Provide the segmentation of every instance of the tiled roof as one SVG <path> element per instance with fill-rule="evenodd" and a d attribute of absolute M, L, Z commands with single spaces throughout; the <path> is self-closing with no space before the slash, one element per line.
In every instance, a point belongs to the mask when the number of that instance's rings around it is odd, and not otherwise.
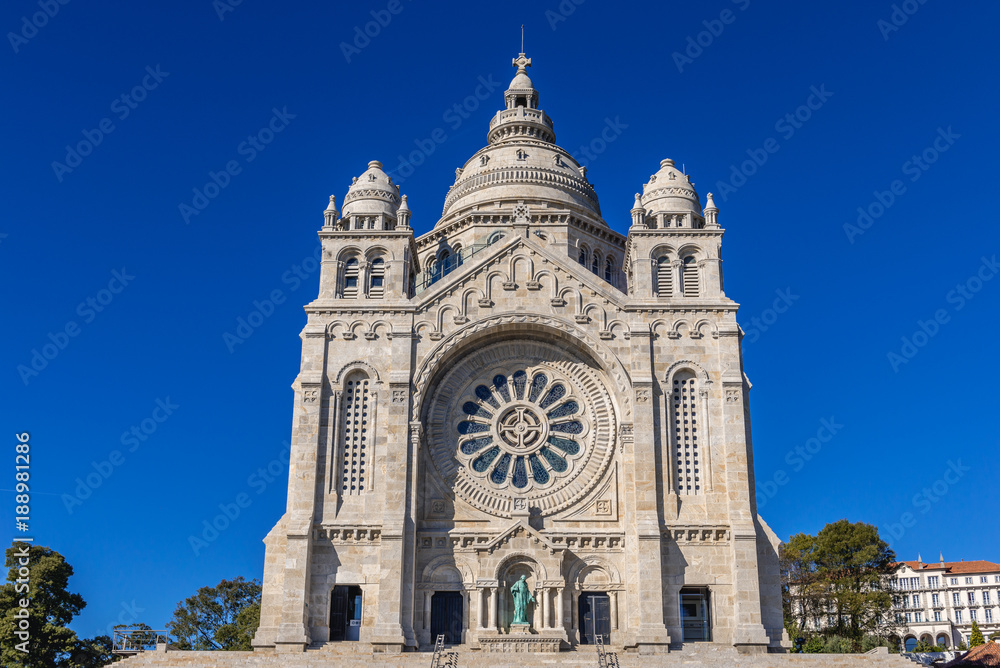
<path fill-rule="evenodd" d="M 964 655 L 945 664 L 943 668 L 976 667 L 996 667 L 1000 666 L 1000 644 L 993 642 L 989 642 L 974 648 Z"/>
<path fill-rule="evenodd" d="M 955 574 L 990 573 L 1000 573 L 1000 564 L 983 560 L 974 560 L 976 561 L 944 562 L 943 567 L 944 572 Z M 901 566 L 903 563 L 915 571 L 942 570 L 942 565 L 939 563 L 923 563 L 915 561 L 898 562 Z"/>

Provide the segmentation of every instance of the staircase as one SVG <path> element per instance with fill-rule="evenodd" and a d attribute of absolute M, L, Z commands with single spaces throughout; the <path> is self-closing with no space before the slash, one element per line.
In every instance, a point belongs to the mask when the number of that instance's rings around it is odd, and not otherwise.
<path fill-rule="evenodd" d="M 279 654 L 271 652 L 198 652 L 164 651 L 163 645 L 156 651 L 147 651 L 115 664 L 121 668 L 429 668 L 516 668 L 641 668 L 695 666 L 707 668 L 912 668 L 913 663 L 898 655 L 774 654 L 740 655 L 731 647 L 708 644 L 686 647 L 668 654 L 642 655 L 635 653 L 601 651 L 594 645 L 557 653 L 487 654 L 461 646 L 445 649 L 442 642 L 440 646 L 436 643 L 434 652 L 410 652 L 399 654 L 373 654 L 357 643 L 329 643 L 295 654 Z"/>

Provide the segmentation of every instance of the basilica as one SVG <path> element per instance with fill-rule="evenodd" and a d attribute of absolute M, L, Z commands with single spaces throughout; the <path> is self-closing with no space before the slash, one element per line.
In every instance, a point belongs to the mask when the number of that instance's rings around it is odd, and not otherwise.
<path fill-rule="evenodd" d="M 585 168 L 561 147 L 527 70 L 532 61 L 522 53 L 512 62 L 517 71 L 488 127 L 486 144 L 457 169 L 434 228 L 415 237 L 409 204 L 380 162 L 372 160 L 349 187 L 339 210 L 332 196 L 324 214 L 318 297 L 309 304 L 295 389 L 287 509 L 266 539 L 261 621 L 253 643 L 259 651 L 298 652 L 332 643 L 352 643 L 378 653 L 428 649 L 438 639 L 484 652 L 554 652 L 599 642 L 622 651 L 665 652 L 694 643 L 714 643 L 747 653 L 777 651 L 788 645 L 782 621 L 777 538 L 756 512 L 748 391 L 735 303 L 723 291 L 720 217 L 710 193 L 703 203 L 687 175 L 670 159 L 661 159 L 635 199 L 626 236 L 608 226 Z"/>

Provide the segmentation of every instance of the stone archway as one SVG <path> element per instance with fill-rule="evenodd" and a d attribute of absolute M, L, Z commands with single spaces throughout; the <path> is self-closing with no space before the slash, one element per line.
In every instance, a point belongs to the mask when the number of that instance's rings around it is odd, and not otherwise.
<path fill-rule="evenodd" d="M 511 587 L 525 575 L 527 586 L 533 595 L 540 590 L 544 575 L 537 562 L 528 557 L 517 556 L 505 563 L 498 574 L 498 589 L 499 595 L 498 606 L 500 627 L 504 632 L 509 633 L 514 615 L 513 597 L 511 593 Z M 535 631 L 541 627 L 541 601 L 537 600 L 529 606 L 527 613 L 532 627 Z"/>

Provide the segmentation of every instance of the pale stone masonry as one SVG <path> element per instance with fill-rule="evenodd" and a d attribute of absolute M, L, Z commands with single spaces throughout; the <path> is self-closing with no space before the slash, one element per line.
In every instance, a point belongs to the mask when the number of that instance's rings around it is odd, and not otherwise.
<path fill-rule="evenodd" d="M 555 143 L 553 126 L 527 73 L 530 60 L 519 54 L 516 75 L 488 129 L 487 144 L 459 168 L 434 229 L 415 238 L 408 203 L 377 160 L 353 181 L 339 211 L 332 196 L 319 234 L 323 251 L 318 299 L 307 305 L 300 374 L 296 379 L 287 511 L 267 537 L 261 624 L 253 643 L 259 652 L 297 652 L 323 643 L 351 645 L 377 652 L 429 648 L 440 633 L 451 643 L 482 652 L 553 651 L 594 642 L 598 634 L 619 651 L 662 652 L 706 642 L 747 652 L 779 651 L 788 644 L 783 634 L 776 536 L 756 513 L 747 381 L 743 371 L 737 305 L 723 292 L 719 214 L 709 193 L 704 208 L 688 176 L 665 159 L 637 196 L 627 237 L 607 225 L 585 168 Z M 524 575 L 534 598 L 530 628 L 512 627 L 511 585 Z"/>

